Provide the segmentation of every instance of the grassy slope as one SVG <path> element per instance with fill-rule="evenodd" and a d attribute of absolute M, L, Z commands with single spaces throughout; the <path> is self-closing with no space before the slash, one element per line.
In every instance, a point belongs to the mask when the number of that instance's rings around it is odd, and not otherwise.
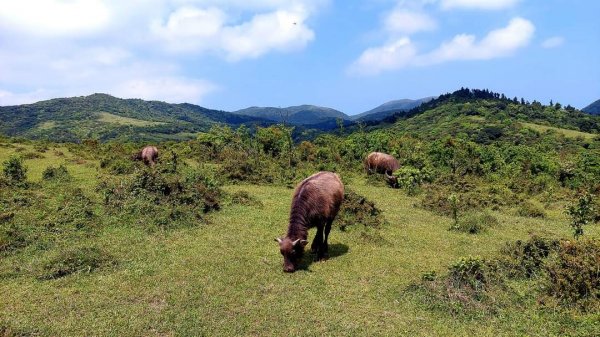
<path fill-rule="evenodd" d="M 309 263 L 306 269 L 290 275 L 282 272 L 281 259 L 273 239 L 284 232 L 292 190 L 282 187 L 245 185 L 227 187 L 228 191 L 246 190 L 263 202 L 265 207 L 229 206 L 211 216 L 211 225 L 150 234 L 132 225 L 110 225 L 97 237 L 82 240 L 93 240 L 120 260 L 117 267 L 88 274 L 78 274 L 52 281 L 40 281 L 30 276 L 5 277 L 6 268 L 17 261 L 10 257 L 0 261 L 0 318 L 16 329 L 50 335 L 210 335 L 433 335 L 466 336 L 560 335 L 571 334 L 577 322 L 538 309 L 534 302 L 522 308 L 507 308 L 495 316 L 472 320 L 454 318 L 444 312 L 427 310 L 421 303 L 402 294 L 408 285 L 419 280 L 422 272 L 433 270 L 443 272 L 448 264 L 465 255 L 492 256 L 504 241 L 525 238 L 530 230 L 551 235 L 569 236 L 565 216 L 559 213 L 544 221 L 498 214 L 501 225 L 477 236 L 447 231 L 450 220 L 413 207 L 416 201 L 398 190 L 367 186 L 361 177 L 346 182 L 348 186 L 371 199 L 382 209 L 389 224 L 378 230 L 365 232 L 359 228 L 344 232 L 335 229 L 331 235 L 331 259 L 325 262 Z M 32 179 L 38 180 L 45 165 L 66 163 L 79 184 L 91 191 L 95 183 L 95 169 L 87 163 L 75 164 L 70 155 L 58 156 L 50 149 L 46 158 L 27 161 Z M 587 316 L 587 334 L 599 327 L 597 314 Z M 599 237 L 599 228 L 588 227 L 585 235 Z M 14 149 L 0 148 L 0 162 Z M 33 256 L 20 267 L 30 268 L 37 258 Z"/>
<path fill-rule="evenodd" d="M 530 128 L 539 132 L 545 132 L 550 130 L 562 134 L 568 138 L 575 138 L 580 137 L 586 139 L 592 139 L 599 135 L 595 134 L 589 133 L 573 130 L 542 125 L 538 124 L 521 122 L 521 124 L 526 127 Z"/>

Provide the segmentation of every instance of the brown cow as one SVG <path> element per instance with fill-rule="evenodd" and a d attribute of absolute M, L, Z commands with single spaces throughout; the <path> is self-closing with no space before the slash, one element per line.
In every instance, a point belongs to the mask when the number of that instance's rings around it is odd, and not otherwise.
<path fill-rule="evenodd" d="M 305 247 L 307 243 L 308 229 L 317 226 L 317 232 L 311 246 L 311 250 L 316 253 L 319 260 L 326 258 L 328 253 L 328 238 L 333 220 L 337 214 L 344 197 L 344 187 L 338 175 L 331 172 L 319 172 L 307 178 L 297 185 L 293 196 L 291 208 L 287 236 L 275 240 L 279 242 L 280 251 L 284 259 L 283 268 L 285 272 L 294 272 L 302 256 Z"/>
<path fill-rule="evenodd" d="M 400 166 L 398 161 L 392 156 L 384 153 L 378 152 L 371 152 L 366 158 L 364 164 L 365 164 L 365 168 L 369 174 L 376 173 L 385 174 L 386 182 L 393 187 L 398 187 L 397 177 L 393 175 L 393 172 L 397 170 Z"/>
<path fill-rule="evenodd" d="M 141 160 L 147 165 L 152 166 L 157 163 L 156 162 L 159 154 L 158 149 L 154 146 L 147 146 L 133 156 L 134 161 L 135 160 Z"/>

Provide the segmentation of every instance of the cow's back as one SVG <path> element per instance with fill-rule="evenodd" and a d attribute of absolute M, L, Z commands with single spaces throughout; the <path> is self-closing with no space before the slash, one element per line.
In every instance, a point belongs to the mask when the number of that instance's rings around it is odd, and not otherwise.
<path fill-rule="evenodd" d="M 308 219 L 332 219 L 336 216 L 344 196 L 344 186 L 337 174 L 330 172 L 319 172 L 303 180 L 295 189 L 292 205 L 292 214 L 295 210 L 299 212 L 304 212 Z"/>

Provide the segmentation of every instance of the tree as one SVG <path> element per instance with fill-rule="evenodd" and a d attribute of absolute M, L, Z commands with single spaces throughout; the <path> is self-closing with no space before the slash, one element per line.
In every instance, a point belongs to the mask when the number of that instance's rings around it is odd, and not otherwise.
<path fill-rule="evenodd" d="M 567 214 L 571 216 L 571 226 L 574 231 L 574 237 L 577 238 L 583 234 L 583 226 L 593 221 L 594 219 L 594 213 L 595 211 L 593 198 L 592 194 L 586 193 L 579 198 L 576 204 L 571 205 L 567 209 Z"/>

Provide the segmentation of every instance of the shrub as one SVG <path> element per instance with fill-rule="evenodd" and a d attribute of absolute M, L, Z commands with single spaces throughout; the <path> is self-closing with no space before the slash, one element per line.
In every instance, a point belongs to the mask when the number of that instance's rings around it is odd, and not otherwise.
<path fill-rule="evenodd" d="M 517 215 L 525 217 L 542 218 L 546 218 L 546 214 L 543 208 L 538 204 L 531 201 L 524 201 L 520 206 L 517 211 Z"/>
<path fill-rule="evenodd" d="M 49 166 L 43 171 L 42 176 L 43 180 L 67 180 L 71 178 L 71 177 L 67 169 L 64 165 L 61 165 L 57 167 L 51 166 Z"/>
<path fill-rule="evenodd" d="M 56 279 L 76 273 L 90 273 L 102 267 L 116 264 L 112 256 L 100 249 L 95 247 L 76 247 L 65 249 L 52 257 L 41 266 L 38 278 L 46 280 L 51 279 Z"/>
<path fill-rule="evenodd" d="M 498 225 L 498 221 L 496 217 L 487 212 L 480 212 L 468 214 L 454 223 L 449 229 L 452 230 L 472 234 L 476 234 L 486 230 L 491 227 Z"/>
<path fill-rule="evenodd" d="M 484 270 L 485 266 L 484 261 L 479 258 L 471 257 L 463 257 L 449 267 L 449 279 L 454 288 L 463 288 L 467 287 L 476 291 L 481 291 L 485 288 L 487 281 Z"/>
<path fill-rule="evenodd" d="M 67 227 L 71 227 L 75 229 L 81 229 L 93 227 L 96 217 L 94 210 L 94 202 L 79 188 L 66 190 L 58 199 L 58 206 L 55 208 L 50 210 L 49 214 L 45 217 L 45 228 L 53 230 L 63 230 Z"/>
<path fill-rule="evenodd" d="M 338 227 L 343 231 L 348 227 L 360 224 L 366 227 L 380 227 L 384 221 L 380 211 L 373 202 L 368 200 L 364 197 L 351 190 L 346 188 L 343 202 L 338 215 L 334 223 Z"/>
<path fill-rule="evenodd" d="M 421 277 L 421 283 L 412 286 L 408 289 L 429 307 L 439 309 L 445 313 L 449 312 L 453 314 L 469 314 L 480 315 L 494 312 L 497 305 L 488 294 L 492 289 L 493 284 L 488 276 L 488 268 L 485 262 L 478 258 L 468 257 L 466 258 L 461 258 L 456 262 L 449 266 L 448 273 L 443 275 L 437 275 L 434 271 L 425 273 Z"/>
<path fill-rule="evenodd" d="M 557 251 L 551 255 L 545 267 L 547 274 L 546 290 L 549 295 L 554 297 L 563 303 L 569 304 L 581 302 L 583 305 L 586 302 L 600 300 L 600 241 L 596 240 L 582 240 L 578 241 L 567 240 L 561 241 Z"/>
<path fill-rule="evenodd" d="M 3 174 L 10 183 L 20 184 L 25 182 L 26 178 L 27 167 L 23 163 L 23 158 L 16 156 L 11 156 L 8 160 L 3 163 Z"/>
<path fill-rule="evenodd" d="M 100 160 L 100 168 L 107 170 L 109 173 L 118 175 L 129 174 L 133 173 L 135 167 L 135 163 L 131 160 L 124 159 L 119 157 L 107 157 L 109 158 L 104 158 Z"/>
<path fill-rule="evenodd" d="M 508 242 L 501 250 L 501 255 L 498 261 L 503 271 L 510 277 L 524 277 L 531 278 L 537 276 L 542 268 L 547 257 L 558 248 L 558 241 L 547 239 L 534 235 L 526 241 L 517 240 L 516 242 Z"/>
<path fill-rule="evenodd" d="M 136 216 L 138 222 L 155 225 L 160 228 L 176 227 L 180 225 L 190 225 L 203 218 L 203 214 L 220 209 L 220 201 L 223 194 L 216 182 L 202 173 L 197 171 L 178 172 L 174 173 L 164 172 L 159 168 L 155 170 L 150 168 L 143 168 L 130 177 L 108 178 L 98 186 L 98 190 L 103 194 L 105 205 L 108 211 L 121 215 L 127 214 Z"/>
<path fill-rule="evenodd" d="M 419 187 L 425 182 L 431 182 L 433 174 L 431 170 L 425 167 L 420 169 L 414 167 L 408 166 L 404 166 L 394 172 L 393 175 L 397 177 L 399 187 L 406 190 L 409 195 L 414 195 Z"/>

